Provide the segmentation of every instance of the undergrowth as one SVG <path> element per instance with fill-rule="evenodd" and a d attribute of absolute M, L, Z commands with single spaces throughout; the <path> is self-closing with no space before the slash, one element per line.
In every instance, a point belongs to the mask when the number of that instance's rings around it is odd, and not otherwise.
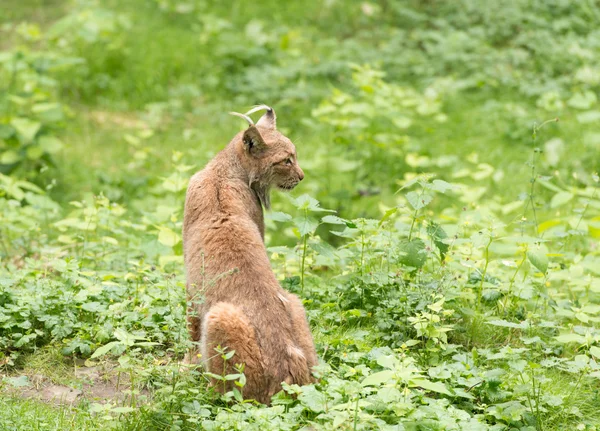
<path fill-rule="evenodd" d="M 596 430 L 600 423 L 600 330 L 600 199 L 597 158 L 600 78 L 599 8 L 592 1 L 524 0 L 487 5 L 473 0 L 454 2 L 309 2 L 304 6 L 280 7 L 273 2 L 218 4 L 208 1 L 85 1 L 16 6 L 8 18 L 0 18 L 2 34 L 11 36 L 0 44 L 0 303 L 0 427 L 8 429 L 225 430 L 563 430 Z M 236 390 L 220 396 L 208 386 L 209 375 L 180 363 L 190 344 L 186 330 L 181 231 L 183 201 L 188 178 L 223 147 L 236 130 L 225 112 L 263 101 L 276 107 L 280 126 L 296 143 L 306 180 L 292 196 L 274 195 L 274 210 L 266 214 L 268 252 L 281 285 L 304 299 L 320 360 L 314 386 L 285 386 L 268 407 L 243 399 L 244 373 L 211 377 L 236 381 Z M 109 368 L 119 381 L 129 382 L 122 399 L 82 400 L 71 406 L 57 406 L 19 397 L 20 391 L 33 389 L 40 373 L 56 384 L 78 387 L 77 368 Z"/>

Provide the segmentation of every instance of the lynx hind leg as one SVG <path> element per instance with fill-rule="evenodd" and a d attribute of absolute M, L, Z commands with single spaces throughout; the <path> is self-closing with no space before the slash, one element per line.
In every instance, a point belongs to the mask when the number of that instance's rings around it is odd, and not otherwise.
<path fill-rule="evenodd" d="M 235 364 L 243 363 L 246 380 L 246 384 L 243 389 L 243 397 L 249 399 L 254 399 L 264 403 L 269 401 L 266 397 L 265 378 L 261 360 L 261 355 L 256 338 L 256 334 L 247 317 L 240 308 L 230 303 L 220 302 L 211 307 L 203 320 L 203 336 L 201 342 L 202 355 L 208 370 L 212 373 L 220 375 L 237 373 L 234 367 Z M 235 354 L 225 364 L 220 354 L 214 350 L 219 346 L 226 348 L 227 352 L 234 350 Z M 220 391 L 230 391 L 234 386 L 233 382 L 229 381 L 224 385 L 220 382 L 214 381 L 215 387 Z"/>
<path fill-rule="evenodd" d="M 288 294 L 286 296 L 289 302 L 288 306 L 292 323 L 298 346 L 305 358 L 308 371 L 307 381 L 296 382 L 302 385 L 314 381 L 311 375 L 310 371 L 313 366 L 317 365 L 318 361 L 313 340 L 308 323 L 304 307 L 300 299 L 296 295 Z"/>

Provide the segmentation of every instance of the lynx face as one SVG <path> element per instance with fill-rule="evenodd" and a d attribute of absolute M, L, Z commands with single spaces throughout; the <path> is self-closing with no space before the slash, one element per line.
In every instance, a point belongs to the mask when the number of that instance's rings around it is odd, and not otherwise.
<path fill-rule="evenodd" d="M 266 146 L 265 155 L 259 158 L 259 162 L 262 166 L 264 170 L 262 173 L 270 186 L 273 186 L 283 190 L 291 190 L 304 178 L 304 174 L 298 163 L 296 149 L 292 142 L 286 137 L 276 131 L 268 134 L 262 133 L 269 137 L 265 140 Z"/>
<path fill-rule="evenodd" d="M 270 205 L 269 192 L 272 186 L 284 190 L 292 190 L 304 177 L 304 173 L 298 164 L 296 148 L 291 140 L 276 130 L 274 110 L 269 110 L 256 125 L 252 124 L 242 134 L 243 162 L 249 175 L 250 185 L 256 193 L 263 206 L 269 209 Z"/>

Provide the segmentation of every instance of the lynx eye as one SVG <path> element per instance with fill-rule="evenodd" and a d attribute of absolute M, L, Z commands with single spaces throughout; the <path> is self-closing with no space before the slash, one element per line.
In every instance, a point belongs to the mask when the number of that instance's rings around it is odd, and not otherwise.
<path fill-rule="evenodd" d="M 291 163 L 293 163 L 291 158 L 288 158 L 284 161 L 285 165 L 289 166 L 293 164 Z"/>

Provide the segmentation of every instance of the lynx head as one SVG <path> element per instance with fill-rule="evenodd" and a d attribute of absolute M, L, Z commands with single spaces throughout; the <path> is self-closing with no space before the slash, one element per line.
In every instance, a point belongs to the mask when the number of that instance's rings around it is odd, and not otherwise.
<path fill-rule="evenodd" d="M 236 143 L 239 147 L 238 153 L 242 165 L 248 174 L 249 180 L 249 185 L 255 192 L 262 205 L 268 209 L 270 205 L 270 188 L 274 187 L 284 190 L 291 190 L 304 178 L 304 174 L 298 163 L 296 149 L 291 140 L 276 130 L 276 116 L 273 109 L 265 105 L 259 105 L 245 114 L 231 113 L 244 119 L 249 123 L 249 127 L 239 135 L 239 139 Z M 259 110 L 267 110 L 255 125 L 249 115 Z"/>

